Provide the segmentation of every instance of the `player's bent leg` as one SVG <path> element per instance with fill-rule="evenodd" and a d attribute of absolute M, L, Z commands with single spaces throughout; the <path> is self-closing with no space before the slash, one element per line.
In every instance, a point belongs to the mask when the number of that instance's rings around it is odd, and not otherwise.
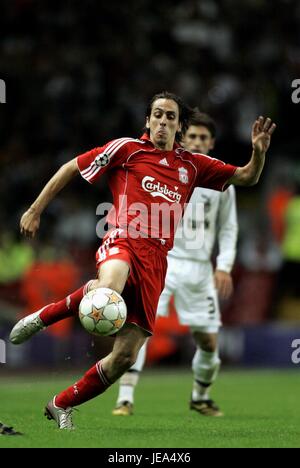
<path fill-rule="evenodd" d="M 49 419 L 53 419 L 57 422 L 59 429 L 73 429 L 72 414 L 72 408 L 81 404 L 99 395 L 109 388 L 121 375 L 133 365 L 136 360 L 139 349 L 143 344 L 147 336 L 147 332 L 132 324 L 125 324 L 116 337 L 113 349 L 111 353 L 86 372 L 81 379 L 54 397 L 47 405 L 45 409 L 45 414 Z"/>
<path fill-rule="evenodd" d="M 218 374 L 221 362 L 219 356 L 217 346 L 217 334 L 194 331 L 193 334 L 197 345 L 197 349 L 192 362 L 192 367 L 194 374 L 194 380 L 192 396 L 190 404 L 190 408 L 197 411 L 202 414 L 208 416 L 222 416 L 222 413 L 214 401 L 210 398 L 209 393 L 210 389 Z"/>
<path fill-rule="evenodd" d="M 135 388 L 138 382 L 140 374 L 143 368 L 145 360 L 147 343 L 145 343 L 140 350 L 135 364 L 121 377 L 120 382 L 119 392 L 116 405 L 112 412 L 113 415 L 123 416 L 132 415 L 133 413 L 134 396 Z M 164 289 L 160 296 L 157 311 L 157 316 L 168 316 L 170 299 L 176 288 L 176 282 L 174 276 L 167 273 Z"/>
<path fill-rule="evenodd" d="M 133 366 L 126 372 L 122 376 L 120 380 L 119 391 L 116 406 L 113 410 L 111 414 L 118 416 L 128 416 L 133 414 L 134 395 L 135 389 L 139 380 L 140 374 L 143 368 L 146 356 L 147 340 L 143 345 L 139 351 L 137 359 Z"/>
<path fill-rule="evenodd" d="M 21 319 L 13 328 L 10 334 L 10 341 L 14 344 L 20 344 L 26 341 L 38 332 L 55 323 L 66 318 L 76 316 L 78 312 L 79 305 L 83 297 L 89 290 L 101 287 L 107 287 L 115 290 L 118 292 L 122 292 L 128 277 L 129 267 L 127 263 L 121 260 L 109 260 L 100 266 L 99 272 L 97 280 L 92 280 L 59 302 L 50 304 L 45 306 L 39 310 Z"/>
<path fill-rule="evenodd" d="M 20 320 L 13 328 L 10 334 L 10 341 L 14 344 L 20 344 L 26 341 L 38 332 L 51 325 L 63 319 L 77 315 L 80 303 L 83 297 L 89 290 L 101 287 L 107 287 L 115 290 L 120 293 L 123 291 L 129 272 L 129 266 L 125 261 L 113 259 L 101 265 L 99 270 L 98 279 L 90 281 L 86 284 L 59 302 L 47 305 L 38 311 L 31 314 Z"/>
<path fill-rule="evenodd" d="M 47 405 L 45 409 L 45 415 L 50 419 L 54 419 L 57 423 L 59 428 L 64 429 L 73 429 L 73 424 L 71 416 L 73 407 L 81 404 L 101 394 L 125 372 L 133 365 L 136 360 L 139 349 L 143 344 L 148 333 L 135 325 L 126 323 L 116 336 L 113 349 L 111 353 L 85 373 L 85 375 L 80 380 L 57 395 Z M 90 290 L 103 287 L 112 289 L 122 294 L 129 272 L 129 267 L 128 263 L 122 260 L 112 259 L 100 265 L 98 279 L 93 281 L 90 285 Z"/>
<path fill-rule="evenodd" d="M 139 351 L 142 346 L 149 335 L 149 333 L 136 325 L 131 323 L 126 323 L 123 327 L 117 334 L 112 351 L 108 356 L 103 359 L 103 369 L 110 381 L 114 382 L 133 366 L 137 359 Z"/>
<path fill-rule="evenodd" d="M 66 318 L 75 316 L 78 312 L 79 305 L 83 297 L 88 291 L 92 280 L 59 302 L 49 304 L 37 311 L 21 319 L 12 329 L 9 339 L 14 344 L 20 344 L 26 341 L 38 332 L 55 323 Z"/>

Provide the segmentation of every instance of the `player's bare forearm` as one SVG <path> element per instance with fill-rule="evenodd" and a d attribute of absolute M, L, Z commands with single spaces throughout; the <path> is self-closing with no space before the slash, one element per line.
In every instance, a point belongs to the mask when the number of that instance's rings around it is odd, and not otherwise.
<path fill-rule="evenodd" d="M 79 172 L 75 158 L 69 162 L 63 165 L 49 181 L 40 194 L 28 210 L 23 215 L 20 222 L 20 227 L 21 233 L 28 237 L 34 237 L 37 230 L 38 230 L 40 222 L 40 216 L 53 198 L 71 181 Z"/>
<path fill-rule="evenodd" d="M 277 125 L 273 123 L 270 118 L 265 118 L 261 116 L 254 123 L 252 127 L 252 143 L 253 149 L 251 159 L 247 165 L 238 168 L 233 176 L 229 179 L 229 183 L 236 185 L 249 186 L 254 185 L 258 182 L 264 166 L 266 153 L 270 145 L 272 135 Z"/>
<path fill-rule="evenodd" d="M 53 198 L 62 190 L 67 183 L 79 173 L 76 161 L 76 159 L 74 159 L 63 165 L 49 181 L 44 188 L 40 194 L 31 206 L 31 209 L 35 211 L 40 215 L 48 205 Z"/>
<path fill-rule="evenodd" d="M 238 167 L 234 175 L 230 178 L 229 182 L 235 185 L 246 186 L 250 186 L 254 185 L 258 182 L 264 166 L 265 160 L 265 153 L 257 153 L 254 149 L 249 163 L 242 167 Z"/>

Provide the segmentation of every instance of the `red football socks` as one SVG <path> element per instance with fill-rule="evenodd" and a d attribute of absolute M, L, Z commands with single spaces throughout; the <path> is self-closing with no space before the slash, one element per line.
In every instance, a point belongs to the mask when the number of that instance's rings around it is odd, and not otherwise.
<path fill-rule="evenodd" d="M 60 393 L 55 397 L 55 405 L 62 408 L 73 407 L 81 404 L 97 396 L 105 391 L 111 384 L 103 371 L 102 367 L 102 363 L 100 360 L 96 365 L 86 372 L 82 379 L 77 382 L 76 383 Z"/>
<path fill-rule="evenodd" d="M 44 324 L 47 326 L 51 325 L 63 319 L 77 315 L 78 311 L 79 305 L 83 297 L 88 291 L 88 286 L 90 282 L 87 283 L 61 301 L 47 305 L 40 314 L 40 317 Z"/>

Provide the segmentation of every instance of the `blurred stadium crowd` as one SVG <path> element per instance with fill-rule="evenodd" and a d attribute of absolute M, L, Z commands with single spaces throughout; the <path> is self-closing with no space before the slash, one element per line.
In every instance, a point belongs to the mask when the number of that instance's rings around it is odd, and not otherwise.
<path fill-rule="evenodd" d="M 139 136 L 144 125 L 145 107 L 150 97 L 164 88 L 180 95 L 189 103 L 212 115 L 218 125 L 218 139 L 214 155 L 228 162 L 244 165 L 250 154 L 250 130 L 252 122 L 260 114 L 270 116 L 278 125 L 262 181 L 257 187 L 237 191 L 240 228 L 238 256 L 234 273 L 236 289 L 233 298 L 224 307 L 224 324 L 253 324 L 275 319 L 299 320 L 299 285 L 294 283 L 300 272 L 300 210 L 299 109 L 291 100 L 291 82 L 300 75 L 300 3 L 296 0 L 221 0 L 166 0 L 159 2 L 136 0 L 101 2 L 89 0 L 82 2 L 76 0 L 59 3 L 48 0 L 3 0 L 1 4 L 0 25 L 1 78 L 6 81 L 8 102 L 0 107 L 0 194 L 1 200 L 0 269 L 1 307 L 0 320 L 10 322 L 14 312 L 27 312 L 66 294 L 93 274 L 95 248 L 99 242 L 95 233 L 96 207 L 100 202 L 110 200 L 106 184 L 95 189 L 79 179 L 55 200 L 44 215 L 39 239 L 30 244 L 22 241 L 18 233 L 19 218 L 49 178 L 63 163 L 86 150 L 119 136 Z"/>

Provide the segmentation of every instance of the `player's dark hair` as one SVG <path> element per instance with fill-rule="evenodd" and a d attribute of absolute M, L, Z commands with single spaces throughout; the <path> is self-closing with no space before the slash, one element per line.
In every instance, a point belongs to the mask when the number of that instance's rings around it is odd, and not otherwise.
<path fill-rule="evenodd" d="M 192 125 L 197 126 L 203 126 L 207 128 L 210 132 L 213 139 L 216 135 L 216 124 L 214 120 L 207 114 L 200 111 L 198 107 L 196 107 L 192 109 L 192 112 L 188 122 L 188 126 L 185 131 L 182 131 L 183 136 L 184 135 L 188 127 Z"/>
<path fill-rule="evenodd" d="M 151 113 L 154 102 L 160 99 L 165 99 L 172 100 L 177 103 L 179 110 L 179 122 L 181 125 L 181 132 L 176 132 L 176 141 L 181 142 L 182 134 L 185 133 L 189 125 L 189 120 L 193 114 L 193 110 L 187 105 L 184 102 L 180 97 L 172 93 L 164 91 L 154 95 L 151 99 L 147 107 L 146 112 L 146 117 L 150 118 Z M 145 128 L 145 132 L 149 135 L 150 133 L 150 129 Z"/>

